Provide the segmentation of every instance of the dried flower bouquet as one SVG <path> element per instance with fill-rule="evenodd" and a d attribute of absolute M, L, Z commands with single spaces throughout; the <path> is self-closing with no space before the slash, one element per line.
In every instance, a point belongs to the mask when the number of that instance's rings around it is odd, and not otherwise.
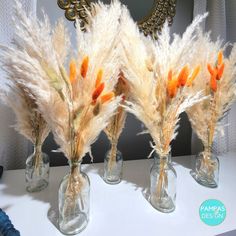
<path fill-rule="evenodd" d="M 107 171 L 107 174 L 104 174 L 104 178 L 106 178 L 106 182 L 109 182 L 109 175 L 111 179 L 112 177 L 116 179 L 115 174 L 117 168 L 116 167 L 118 155 L 123 155 L 117 150 L 118 141 L 124 127 L 127 114 L 126 113 L 125 109 L 121 106 L 119 106 L 117 110 L 115 115 L 110 119 L 108 126 L 104 130 L 110 142 L 111 146 L 111 148 L 107 155 L 108 155 L 108 163 L 107 170 L 106 169 L 106 164 L 105 167 L 105 172 Z M 122 95 L 122 103 L 124 103 L 125 99 L 127 99 L 129 95 L 129 86 L 122 72 L 120 72 L 118 80 L 114 90 L 115 95 L 118 96 Z M 119 173 L 117 177 L 118 178 L 120 178 Z"/>
<path fill-rule="evenodd" d="M 16 125 L 14 126 L 17 131 L 33 143 L 34 147 L 34 153 L 26 159 L 26 174 L 27 190 L 31 192 L 40 191 L 48 185 L 49 165 L 49 160 L 46 154 L 42 153 L 42 146 L 49 132 L 49 128 L 46 122 L 39 111 L 36 102 L 35 98 L 31 91 L 19 82 L 21 76 L 15 68 L 8 53 L 15 53 L 9 49 L 1 46 L 2 50 L 0 52 L 0 58 L 2 69 L 6 71 L 5 79 L 1 79 L 0 97 L 3 102 L 12 109 L 16 116 Z"/>
<path fill-rule="evenodd" d="M 34 95 L 37 104 L 37 108 L 41 113 L 53 132 L 54 137 L 60 149 L 70 161 L 71 165 L 71 171 L 66 190 L 66 197 L 70 201 L 65 201 L 64 214 L 67 210 L 82 191 L 84 182 L 84 178 L 77 169 L 76 163 L 82 159 L 86 153 L 90 152 L 91 145 L 96 139 L 100 133 L 108 124 L 108 122 L 116 110 L 121 100 L 121 97 L 115 97 L 113 90 L 119 74 L 118 51 L 113 46 L 117 44 L 117 34 L 121 9 L 120 3 L 116 2 L 108 6 L 101 4 L 94 5 L 99 11 L 94 17 L 90 19 L 91 23 L 86 32 L 81 31 L 79 26 L 76 30 L 77 36 L 77 49 L 74 53 L 74 58 L 69 61 L 69 71 L 66 70 L 66 59 L 70 53 L 70 42 L 67 31 L 62 21 L 58 22 L 54 30 L 53 30 L 46 15 L 42 22 L 33 17 L 28 17 L 24 12 L 19 3 L 17 4 L 15 24 L 16 26 L 16 35 L 14 43 L 14 47 L 7 49 L 6 57 L 11 61 L 11 66 L 18 74 L 19 83 L 26 87 Z"/>
<path fill-rule="evenodd" d="M 199 64 L 193 67 L 189 62 L 195 49 L 191 46 L 195 38 L 195 32 L 197 27 L 204 17 L 204 16 L 196 18 L 193 22 L 187 29 L 183 36 L 174 35 L 173 41 L 170 40 L 170 33 L 167 25 L 165 25 L 163 31 L 158 37 L 158 41 L 156 42 L 144 37 L 139 31 L 137 27 L 126 11 L 124 11 L 122 19 L 123 27 L 123 36 L 122 41 L 124 52 L 124 67 L 123 69 L 125 76 L 129 82 L 131 100 L 127 101 L 125 106 L 127 110 L 137 116 L 145 125 L 152 137 L 154 142 L 152 146 L 153 150 L 152 152 L 156 151 L 160 159 L 160 173 L 156 179 L 155 198 L 158 201 L 165 198 L 167 194 L 168 183 L 168 174 L 167 172 L 168 158 L 171 148 L 170 144 L 177 134 L 179 115 L 193 105 L 202 100 L 202 95 L 200 91 L 191 91 L 191 85 L 198 75 L 200 68 Z M 165 212 L 174 210 L 172 208 L 163 210 L 161 206 L 152 202 L 155 207 Z"/>
<path fill-rule="evenodd" d="M 202 69 L 199 75 L 199 78 L 192 87 L 193 91 L 203 90 L 208 99 L 197 104 L 187 110 L 187 113 L 192 126 L 198 136 L 201 140 L 205 150 L 200 154 L 202 157 L 198 166 L 196 170 L 192 173 L 195 179 L 202 184 L 209 187 L 217 187 L 218 183 L 218 160 L 215 159 L 212 152 L 214 137 L 223 127 L 222 120 L 225 116 L 230 108 L 230 107 L 235 100 L 236 94 L 236 87 L 235 83 L 236 77 L 236 43 L 232 47 L 231 53 L 228 58 L 224 58 L 223 53 L 227 46 L 222 46 L 222 42 L 218 40 L 214 43 L 210 38 L 209 34 L 203 33 L 200 29 L 197 35 L 197 39 L 193 45 L 198 50 L 193 58 L 193 63 L 200 64 Z"/>

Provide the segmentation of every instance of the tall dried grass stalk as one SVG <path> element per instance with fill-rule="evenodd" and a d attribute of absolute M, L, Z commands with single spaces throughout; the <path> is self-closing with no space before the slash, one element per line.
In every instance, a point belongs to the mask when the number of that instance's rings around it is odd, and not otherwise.
<path fill-rule="evenodd" d="M 23 10 L 19 2 L 16 3 L 16 16 L 14 22 L 16 29 L 16 33 L 14 44 L 11 48 L 6 48 L 4 54 L 4 59 L 8 65 L 8 70 L 14 71 L 20 84 L 28 89 L 34 96 L 37 106 L 37 110 L 41 113 L 48 124 L 60 149 L 72 163 L 83 160 L 82 159 L 86 153 L 91 153 L 91 145 L 97 138 L 100 133 L 108 124 L 109 120 L 116 110 L 122 97 L 115 97 L 113 92 L 112 92 L 117 81 L 119 71 L 118 50 L 112 47 L 117 44 L 117 34 L 121 9 L 120 3 L 115 2 L 109 6 L 100 3 L 95 6 L 101 10 L 92 18 L 90 18 L 91 25 L 86 32 L 81 31 L 79 26 L 76 30 L 77 36 L 77 49 L 72 53 L 70 50 L 70 41 L 67 30 L 64 25 L 63 21 L 59 21 L 53 30 L 50 24 L 48 18 L 45 13 L 42 22 L 31 16 L 27 16 Z M 68 184 L 67 192 L 68 196 L 72 194 L 75 198 L 80 191 L 79 187 L 73 186 L 74 180 L 73 171 L 71 173 Z M 68 59 L 73 53 L 72 59 L 69 60 L 69 69 L 65 69 Z M 80 183 L 82 183 L 82 176 L 80 175 Z"/>
<path fill-rule="evenodd" d="M 111 145 L 111 149 L 109 153 L 109 157 L 108 164 L 109 171 L 111 171 L 116 161 L 118 141 L 124 127 L 127 114 L 126 113 L 126 112 L 122 106 L 119 106 L 117 110 L 115 115 L 110 119 L 108 126 L 104 130 L 109 140 Z M 129 87 L 127 82 L 122 72 L 121 72 L 119 76 L 119 78 L 114 90 L 115 95 L 118 96 L 122 95 L 122 104 L 128 98 L 129 94 Z"/>
<path fill-rule="evenodd" d="M 222 119 L 225 117 L 234 101 L 236 96 L 236 44 L 232 45 L 231 53 L 229 57 L 224 58 L 223 54 L 227 46 L 222 44 L 223 43 L 219 39 L 215 42 L 211 41 L 209 33 L 204 33 L 199 29 L 197 33 L 197 38 L 192 46 L 198 49 L 195 53 L 191 63 L 196 64 L 200 64 L 202 69 L 199 75 L 199 79 L 193 84 L 192 89 L 194 91 L 203 90 L 208 99 L 197 104 L 187 110 L 187 113 L 192 126 L 198 136 L 201 140 L 204 147 L 203 161 L 202 165 L 206 167 L 210 176 L 214 170 L 214 164 L 212 166 L 211 155 L 214 138 L 223 128 Z"/>
<path fill-rule="evenodd" d="M 170 143 L 176 137 L 178 127 L 179 115 L 187 109 L 202 100 L 203 96 L 201 91 L 192 91 L 191 85 L 198 75 L 200 68 L 198 65 L 194 66 L 189 63 L 196 48 L 191 46 L 195 39 L 196 29 L 205 16 L 197 17 L 193 22 L 186 30 L 182 37 L 178 35 L 173 35 L 173 41 L 166 23 L 160 35 L 158 35 L 158 41 L 155 42 L 149 38 L 146 38 L 140 33 L 138 28 L 131 18 L 127 10 L 124 10 L 121 22 L 123 31 L 122 43 L 124 52 L 123 70 L 125 76 L 129 82 L 131 101 L 127 101 L 125 106 L 126 110 L 134 114 L 144 123 L 154 142 L 152 145 L 153 150 L 160 156 L 161 160 L 160 168 L 162 168 L 161 173 L 157 182 L 157 195 L 161 196 L 160 186 L 168 185 L 168 182 L 162 183 L 167 179 L 164 162 L 171 149 Z"/>
<path fill-rule="evenodd" d="M 5 60 L 5 52 L 0 50 L 0 61 L 2 68 L 6 73 L 5 78 L 1 79 L 0 93 L 0 97 L 3 103 L 8 106 L 12 109 L 16 117 L 16 123 L 14 127 L 17 131 L 33 143 L 35 147 L 35 160 L 34 167 L 36 171 L 39 171 L 39 166 L 42 155 L 42 145 L 47 137 L 49 132 L 49 128 L 46 122 L 38 110 L 35 98 L 29 89 L 28 89 L 18 81 L 18 73 L 11 69 L 12 65 L 9 61 Z M 6 50 L 6 48 L 3 49 Z"/>

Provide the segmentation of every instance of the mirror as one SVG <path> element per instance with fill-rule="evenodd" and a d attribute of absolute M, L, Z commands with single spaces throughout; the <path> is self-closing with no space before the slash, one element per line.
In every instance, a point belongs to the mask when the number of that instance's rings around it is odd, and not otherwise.
<path fill-rule="evenodd" d="M 122 3 L 126 5 L 129 9 L 134 20 L 138 22 L 138 25 L 141 31 L 146 35 L 150 35 L 155 37 L 156 31 L 160 31 L 166 19 L 171 26 L 174 16 L 175 16 L 176 0 L 143 0 L 138 3 L 134 0 L 121 0 Z M 68 20 L 73 21 L 77 18 L 82 19 L 83 24 L 86 24 L 86 13 L 84 7 L 90 9 L 91 2 L 95 2 L 97 0 L 58 0 L 57 2 L 59 7 L 65 10 L 65 16 Z M 105 3 L 110 3 L 112 0 L 101 0 Z"/>

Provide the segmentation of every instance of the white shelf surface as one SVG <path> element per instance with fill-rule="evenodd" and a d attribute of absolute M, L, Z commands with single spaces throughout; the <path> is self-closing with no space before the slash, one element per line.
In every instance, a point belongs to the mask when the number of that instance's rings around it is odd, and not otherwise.
<path fill-rule="evenodd" d="M 141 236 L 170 236 L 174 235 L 185 236 L 212 236 L 236 229 L 236 153 L 229 153 L 220 157 L 220 186 L 216 189 L 208 189 L 196 183 L 189 173 L 193 157 L 187 156 L 173 158 L 174 165 L 177 173 L 177 189 L 176 210 L 172 213 L 166 214 L 159 212 L 153 208 L 145 198 L 145 192 L 149 185 L 149 173 L 152 160 L 145 160 L 125 161 L 123 171 L 123 181 L 117 185 L 109 185 L 104 182 L 101 177 L 103 170 L 103 163 L 95 164 L 83 165 L 82 169 L 88 174 L 91 182 L 90 205 L 90 221 L 86 229 L 78 235 L 83 236 L 92 236 L 96 235 L 103 236 L 126 236 L 130 235 Z M 59 184 L 61 180 L 68 171 L 68 167 L 52 167 L 50 170 L 50 182 L 48 188 L 38 193 L 28 193 L 25 191 L 24 170 L 19 170 L 5 171 L 0 182 L 0 206 L 9 216 L 16 228 L 20 231 L 22 236 L 57 236 L 62 235 L 57 228 L 56 215 L 57 217 L 57 197 Z M 227 211 L 227 215 L 225 220 L 221 225 L 215 226 L 207 226 L 200 220 L 199 213 L 199 208 L 202 202 L 208 199 L 217 199 L 221 201 L 225 204 Z"/>

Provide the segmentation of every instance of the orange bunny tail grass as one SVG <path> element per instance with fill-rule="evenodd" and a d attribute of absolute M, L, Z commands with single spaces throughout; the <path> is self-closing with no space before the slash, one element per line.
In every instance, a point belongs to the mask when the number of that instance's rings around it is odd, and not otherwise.
<path fill-rule="evenodd" d="M 223 52 L 221 51 L 219 51 L 218 56 L 218 65 L 220 66 L 223 62 Z"/>
<path fill-rule="evenodd" d="M 215 75 L 216 72 L 215 71 L 213 67 L 208 63 L 207 66 L 207 68 L 209 72 L 212 76 Z"/>
<path fill-rule="evenodd" d="M 103 71 L 101 68 L 98 72 L 95 84 L 95 88 L 97 88 L 101 83 L 103 76 Z"/>
<path fill-rule="evenodd" d="M 189 76 L 189 66 L 187 65 L 183 67 L 180 72 L 178 78 L 178 82 L 179 86 L 185 86 L 186 83 Z"/>
<path fill-rule="evenodd" d="M 115 97 L 115 96 L 114 92 L 109 92 L 101 96 L 101 103 L 103 104 L 109 101 L 113 98 Z"/>
<path fill-rule="evenodd" d="M 200 65 L 198 66 L 194 69 L 194 70 L 192 74 L 187 81 L 186 86 L 187 84 L 187 88 L 188 87 L 192 86 L 192 84 L 195 79 L 198 75 L 201 69 Z"/>
<path fill-rule="evenodd" d="M 95 89 L 92 95 L 92 100 L 95 101 L 96 101 L 99 96 L 100 96 L 103 91 L 105 87 L 104 81 L 103 83 L 102 83 L 96 88 Z"/>
<path fill-rule="evenodd" d="M 213 92 L 216 92 L 217 90 L 217 81 L 215 76 L 211 76 L 210 83 L 210 87 Z"/>
<path fill-rule="evenodd" d="M 80 73 L 83 78 L 87 78 L 86 77 L 88 70 L 89 62 L 89 58 L 87 55 L 83 60 L 81 65 L 80 72 Z"/>
<path fill-rule="evenodd" d="M 217 74 L 216 79 L 219 80 L 221 79 L 224 71 L 225 65 L 223 62 L 218 69 L 218 73 Z"/>
<path fill-rule="evenodd" d="M 167 86 L 167 91 L 168 95 L 170 98 L 174 98 L 176 96 L 178 89 L 178 80 L 176 79 L 171 79 L 173 80 L 169 80 Z"/>
<path fill-rule="evenodd" d="M 69 72 L 70 78 L 69 76 L 71 84 L 73 84 L 75 82 L 76 78 L 76 64 L 75 60 L 71 60 L 70 65 L 70 69 L 69 67 L 70 71 L 70 74 Z"/>

